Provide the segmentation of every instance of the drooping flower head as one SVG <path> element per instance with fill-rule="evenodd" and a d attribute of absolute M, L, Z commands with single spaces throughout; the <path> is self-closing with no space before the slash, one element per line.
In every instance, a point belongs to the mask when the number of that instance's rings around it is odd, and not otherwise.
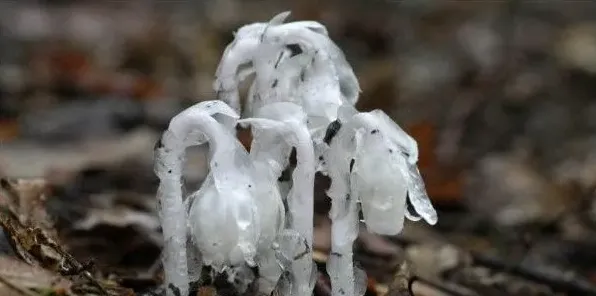
<path fill-rule="evenodd" d="M 293 102 L 303 107 L 309 118 L 308 125 L 313 133 L 322 133 L 327 125 L 336 118 L 338 108 L 343 104 L 355 105 L 360 91 L 357 80 L 343 53 L 328 36 L 326 28 L 318 22 L 310 21 L 293 22 L 284 24 L 283 22 L 289 15 L 289 11 L 276 15 L 269 23 L 250 24 L 239 29 L 233 42 L 227 46 L 217 71 L 214 86 L 220 98 L 233 106 L 236 110 L 240 110 L 238 87 L 239 83 L 254 72 L 256 77 L 250 87 L 244 113 L 244 117 L 254 117 L 256 110 L 270 103 L 285 101 Z"/>
<path fill-rule="evenodd" d="M 329 161 L 334 167 L 327 169 L 342 175 L 331 179 L 339 183 L 350 181 L 342 186 L 349 186 L 352 197 L 360 200 L 366 224 L 374 232 L 382 234 L 398 234 L 402 229 L 404 216 L 412 220 L 416 221 L 422 218 L 430 224 L 435 224 L 437 220 L 437 215 L 427 195 L 423 180 L 417 166 L 418 150 L 416 141 L 404 131 L 381 110 L 374 110 L 370 112 L 357 112 L 354 108 L 344 107 L 340 112 L 340 119 L 335 125 L 338 130 L 328 151 Z M 406 197 L 412 205 L 415 212 L 410 212 L 406 206 Z M 331 195 L 335 189 L 332 182 Z"/>

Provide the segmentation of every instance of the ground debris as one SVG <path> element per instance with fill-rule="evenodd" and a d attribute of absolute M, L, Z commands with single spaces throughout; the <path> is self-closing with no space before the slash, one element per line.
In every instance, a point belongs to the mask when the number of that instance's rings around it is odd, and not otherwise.
<path fill-rule="evenodd" d="M 0 182 L 3 190 L 8 192 L 7 204 L 0 206 L 0 223 L 9 242 L 18 258 L 33 267 L 38 267 L 65 277 L 78 277 L 83 279 L 86 284 L 78 285 L 84 287 L 92 287 L 98 295 L 130 295 L 129 291 L 118 291 L 118 289 L 111 289 L 109 293 L 104 287 L 90 272 L 92 266 L 92 262 L 81 263 L 66 251 L 58 242 L 55 229 L 49 226 L 49 220 L 42 206 L 32 200 L 42 201 L 42 191 L 38 191 L 39 195 L 36 199 L 30 190 L 32 186 L 16 186 L 12 184 L 28 184 L 26 180 L 10 181 L 2 178 Z M 39 179 L 32 184 L 44 184 Z M 44 217 L 40 221 L 38 217 Z"/>

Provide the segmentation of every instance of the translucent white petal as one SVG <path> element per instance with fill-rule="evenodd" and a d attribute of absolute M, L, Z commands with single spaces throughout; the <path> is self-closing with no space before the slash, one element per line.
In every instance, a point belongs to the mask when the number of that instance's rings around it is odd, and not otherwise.
<path fill-rule="evenodd" d="M 256 237 L 251 241 L 240 241 L 239 236 L 240 231 L 250 231 L 249 225 L 256 223 L 254 217 L 242 217 L 237 214 L 237 208 L 246 208 L 250 209 L 255 207 L 252 201 L 234 196 L 221 196 L 213 184 L 212 178 L 207 178 L 199 192 L 200 196 L 194 198 L 191 206 L 189 215 L 190 223 L 190 230 L 193 235 L 195 244 L 201 251 L 205 263 L 212 266 L 217 270 L 221 270 L 224 266 L 242 264 L 245 260 L 244 250 L 240 246 L 240 244 L 252 243 L 256 247 Z M 239 221 L 243 219 L 247 221 Z"/>
<path fill-rule="evenodd" d="M 404 152 L 407 156 L 409 163 L 416 163 L 418 160 L 418 149 L 416 141 L 409 135 L 396 123 L 390 118 L 387 114 L 380 110 L 374 110 L 368 113 L 378 125 L 379 129 L 385 131 L 385 133 L 390 139 L 393 142 L 400 147 L 400 150 Z"/>
<path fill-rule="evenodd" d="M 296 21 L 289 23 L 285 24 L 287 29 L 288 28 L 306 28 L 316 33 L 327 36 L 328 32 L 325 26 L 318 22 L 314 21 Z"/>
<path fill-rule="evenodd" d="M 286 12 L 282 12 L 276 15 L 269 21 L 269 25 L 279 25 L 283 23 L 291 13 L 290 11 L 284 11 Z"/>
<path fill-rule="evenodd" d="M 416 163 L 418 156 L 417 142 L 404 131 L 382 111 L 375 110 L 368 113 L 361 113 L 353 117 L 360 124 L 369 128 L 373 128 L 378 132 L 377 134 L 382 135 L 390 142 L 396 145 L 392 150 L 398 150 L 407 160 L 407 162 L 400 162 L 398 167 L 407 185 L 409 199 L 417 213 L 430 224 L 433 225 L 437 222 L 437 215 L 427 195 L 423 180 L 418 170 Z M 404 212 L 413 221 L 420 220 L 409 212 Z"/>
<path fill-rule="evenodd" d="M 354 163 L 351 174 L 351 191 L 354 197 L 360 200 L 367 228 L 372 232 L 385 235 L 394 235 L 399 233 L 403 228 L 408 181 L 402 173 L 400 169 L 406 165 L 405 160 L 394 145 L 386 139 L 382 131 L 361 128 L 356 133 L 356 152 L 354 156 Z"/>
<path fill-rule="evenodd" d="M 414 164 L 408 164 L 409 180 L 409 199 L 418 214 L 428 223 L 432 225 L 436 224 L 438 220 L 437 214 L 426 192 L 424 182 L 421 176 L 417 166 Z"/>
<path fill-rule="evenodd" d="M 286 44 L 301 44 L 305 50 L 318 50 L 328 55 L 335 70 L 343 96 L 347 102 L 353 105 L 356 103 L 360 90 L 358 81 L 351 67 L 345 58 L 345 56 L 339 47 L 325 34 L 320 34 L 320 27 L 316 26 L 311 26 L 297 25 L 294 23 L 288 23 L 268 29 L 265 38 L 272 42 L 278 42 Z"/>

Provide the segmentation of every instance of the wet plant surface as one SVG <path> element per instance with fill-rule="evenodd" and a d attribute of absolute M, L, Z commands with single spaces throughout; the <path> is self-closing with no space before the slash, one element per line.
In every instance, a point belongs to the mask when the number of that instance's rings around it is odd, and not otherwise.
<path fill-rule="evenodd" d="M 291 8 L 293 20 L 312 19 L 324 23 L 355 69 L 362 91 L 357 107 L 364 112 L 380 107 L 418 141 L 420 170 L 429 195 L 438 212 L 439 222 L 434 226 L 406 222 L 399 236 L 376 236 L 362 226 L 354 247 L 354 261 L 368 273 L 368 295 L 596 295 L 595 278 L 596 217 L 593 210 L 596 184 L 596 107 L 594 83 L 596 52 L 596 5 L 588 2 L 534 4 L 518 1 L 488 4 L 380 2 L 373 5 L 357 1 L 319 5 L 310 0 L 294 4 L 230 1 L 226 7 L 212 3 L 139 6 L 120 4 L 101 5 L 63 1 L 42 5 L 0 3 L 3 33 L 0 37 L 0 172 L 2 179 L 0 222 L 5 234 L 0 240 L 0 295 L 163 295 L 163 276 L 160 258 L 163 245 L 155 195 L 159 181 L 153 172 L 153 147 L 169 121 L 177 113 L 198 101 L 217 98 L 211 84 L 222 51 L 239 25 L 266 19 L 278 12 Z M 314 256 L 319 272 L 314 295 L 330 295 L 330 283 L 324 267 L 330 252 L 329 199 L 324 195 L 330 181 L 318 174 L 315 181 Z M 204 270 L 190 291 L 199 295 L 238 295 L 227 276 Z M 188 191 L 199 186 L 207 174 L 206 146 L 188 152 L 184 178 Z M 251 133 L 238 133 L 243 145 L 250 146 Z"/>

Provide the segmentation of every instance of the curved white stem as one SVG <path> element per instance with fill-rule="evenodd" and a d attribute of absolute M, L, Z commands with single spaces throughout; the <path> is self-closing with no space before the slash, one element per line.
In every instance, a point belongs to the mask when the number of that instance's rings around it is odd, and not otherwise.
<path fill-rule="evenodd" d="M 357 79 L 351 67 L 345 58 L 345 56 L 341 50 L 329 37 L 324 34 L 317 33 L 317 30 L 303 26 L 299 26 L 294 23 L 289 23 L 269 28 L 268 29 L 265 36 L 274 43 L 283 42 L 286 44 L 291 44 L 293 43 L 302 45 L 308 51 L 316 51 L 320 50 L 324 51 L 329 55 L 331 62 L 337 73 L 337 77 L 346 101 L 350 104 L 354 105 L 357 101 L 360 91 L 360 87 Z"/>
<path fill-rule="evenodd" d="M 189 146 L 205 141 L 205 135 L 212 143 L 211 149 L 215 149 L 219 146 L 226 145 L 233 137 L 227 129 L 211 117 L 212 113 L 218 113 L 234 118 L 235 113 L 219 103 L 203 102 L 185 110 L 171 120 L 170 124 L 155 147 L 155 171 L 160 180 L 157 196 L 160 204 L 159 213 L 164 239 L 164 252 L 163 262 L 167 295 L 188 295 L 188 285 L 187 238 L 187 215 L 184 207 L 182 182 L 181 182 L 183 163 L 185 156 L 185 149 Z M 221 136 L 229 133 L 229 137 Z M 197 129 L 202 134 L 197 134 Z M 210 110 L 210 113 L 203 110 Z"/>

